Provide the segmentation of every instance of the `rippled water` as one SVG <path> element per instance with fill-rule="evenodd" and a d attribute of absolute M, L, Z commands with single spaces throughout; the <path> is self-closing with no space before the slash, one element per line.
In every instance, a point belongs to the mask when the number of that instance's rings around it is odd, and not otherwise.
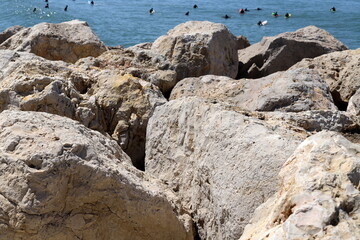
<path fill-rule="evenodd" d="M 217 0 L 196 1 L 184 0 L 180 1 L 172 0 L 156 0 L 152 1 L 140 0 L 127 1 L 121 0 L 94 0 L 95 4 L 91 6 L 87 0 L 49 0 L 49 9 L 44 8 L 46 2 L 39 0 L 1 0 L 1 11 L 0 32 L 13 25 L 31 26 L 41 22 L 60 22 L 75 19 L 79 19 L 87 21 L 100 38 L 108 45 L 113 46 L 117 45 L 130 46 L 139 43 L 153 41 L 161 35 L 165 34 L 168 30 L 181 23 L 191 20 L 206 20 L 214 22 L 224 23 L 234 35 L 245 35 L 253 43 L 260 41 L 263 36 L 272 36 L 282 32 L 291 31 L 310 25 L 315 25 L 328 31 L 352 49 L 360 47 L 360 0 L 345 0 L 341 1 L 327 0 L 284 0 L 255 0 L 251 1 Z M 243 15 L 238 14 L 238 8 L 247 8 L 251 10 Z M 268 20 L 268 25 L 259 27 L 256 23 L 260 20 Z M 277 11 L 281 16 L 275 19 L 271 15 L 272 11 Z M 293 17 L 286 19 L 282 16 L 287 12 L 291 13 Z M 151 7 L 155 9 L 156 13 L 151 16 L 148 12 Z M 334 6 L 338 10 L 332 14 L 329 9 Z M 65 4 L 69 6 L 67 12 L 63 11 Z M 232 18 L 226 19 L 222 18 L 226 14 Z M 194 4 L 198 5 L 198 9 L 193 9 Z M 185 16 L 186 11 L 190 12 L 189 16 Z M 35 6 L 38 10 L 33 13 Z M 255 11 L 259 7 L 263 10 Z"/>

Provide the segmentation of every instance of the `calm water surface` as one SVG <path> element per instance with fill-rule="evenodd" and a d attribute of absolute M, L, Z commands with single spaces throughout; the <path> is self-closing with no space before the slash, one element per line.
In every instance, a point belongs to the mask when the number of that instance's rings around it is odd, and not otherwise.
<path fill-rule="evenodd" d="M 55 23 L 77 19 L 87 21 L 92 28 L 105 44 L 112 46 L 120 45 L 129 46 L 139 43 L 153 41 L 178 24 L 191 20 L 205 20 L 225 24 L 234 35 L 244 35 L 253 43 L 260 41 L 263 36 L 272 36 L 283 32 L 296 30 L 309 25 L 315 25 L 326 30 L 348 46 L 353 49 L 360 47 L 360 0 L 345 0 L 341 1 L 327 0 L 275 0 L 271 1 L 267 0 L 238 1 L 232 0 L 207 0 L 202 1 L 184 0 L 180 1 L 172 0 L 135 0 L 131 1 L 119 0 L 94 0 L 95 4 L 91 6 L 87 0 L 49 0 L 49 9 L 44 8 L 45 4 L 44 0 L 1 0 L 2 5 L 0 9 L 1 16 L 0 25 L 0 31 L 14 25 L 30 26 L 42 22 L 50 22 Z M 268 20 L 268 25 L 259 27 L 256 23 L 260 20 Z M 243 15 L 238 14 L 239 8 L 248 8 L 250 11 Z M 275 19 L 271 16 L 272 11 L 277 11 L 281 16 Z M 282 16 L 287 12 L 291 13 L 293 17 L 286 19 Z M 150 8 L 154 8 L 156 12 L 152 16 L 148 12 Z M 338 10 L 332 14 L 329 9 L 334 6 Z M 226 14 L 230 15 L 230 19 L 221 18 Z M 198 9 L 193 9 L 194 4 L 198 5 Z M 68 4 L 68 12 L 63 10 Z M 186 11 L 190 12 L 189 16 L 185 16 Z M 35 6 L 38 10 L 33 13 Z M 259 7 L 263 10 L 255 11 Z"/>

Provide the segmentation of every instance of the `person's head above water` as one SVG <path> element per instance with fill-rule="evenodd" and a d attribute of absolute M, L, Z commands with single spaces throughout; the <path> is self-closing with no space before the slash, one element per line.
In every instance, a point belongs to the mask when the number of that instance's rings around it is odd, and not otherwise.
<path fill-rule="evenodd" d="M 330 11 L 335 12 L 336 10 L 335 6 L 334 8 L 333 6 L 330 10 Z"/>
<path fill-rule="evenodd" d="M 198 8 L 198 6 L 196 4 L 192 7 L 194 8 Z"/>

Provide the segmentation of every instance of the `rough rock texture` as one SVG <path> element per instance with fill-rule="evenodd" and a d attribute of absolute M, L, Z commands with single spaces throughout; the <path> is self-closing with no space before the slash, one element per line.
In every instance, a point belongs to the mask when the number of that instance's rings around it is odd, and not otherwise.
<path fill-rule="evenodd" d="M 339 52 L 330 53 L 313 59 L 305 59 L 300 62 L 292 67 L 293 69 L 297 68 L 302 67 L 313 69 L 319 72 L 319 73 L 329 86 L 335 102 L 338 107 L 342 110 L 346 110 L 348 101 L 355 93 L 360 87 L 360 48 L 355 50 L 351 50 Z"/>
<path fill-rule="evenodd" d="M 0 116 L 0 239 L 49 239 L 53 240 L 70 239 L 192 239 L 191 230 L 187 215 L 177 216 L 175 204 L 171 203 L 158 186 L 129 164 L 130 160 L 115 142 L 92 130 L 70 119 L 45 113 L 12 111 L 3 111 Z"/>
<path fill-rule="evenodd" d="M 237 55 L 238 43 L 237 38 L 222 24 L 213 23 L 205 21 L 191 21 L 179 25 L 169 31 L 167 35 L 162 36 L 153 43 L 151 50 L 157 53 L 164 55 L 175 67 L 177 74 L 177 81 L 187 77 L 196 77 L 207 74 L 222 75 L 235 78 L 238 70 L 238 59 Z"/>
<path fill-rule="evenodd" d="M 257 209 L 251 224 L 247 226 L 241 240 L 308 240 L 329 240 L 346 239 L 353 240 L 360 239 L 359 223 L 360 209 L 359 205 L 360 201 L 359 183 L 360 175 L 360 145 L 351 143 L 337 133 L 327 132 L 321 132 L 303 142 L 285 164 L 280 173 L 281 183 L 278 192 L 271 198 Z"/>
<path fill-rule="evenodd" d="M 171 94 L 170 99 L 176 99 L 181 97 L 196 96 L 216 101 L 224 102 L 233 106 L 236 106 L 242 109 L 252 111 L 281 111 L 296 112 L 310 110 L 337 110 L 336 106 L 333 104 L 331 95 L 328 87 L 316 71 L 303 68 L 284 72 L 280 72 L 258 79 L 245 79 L 235 80 L 225 77 L 211 75 L 203 76 L 199 78 L 188 78 L 181 81 L 175 86 Z"/>
<path fill-rule="evenodd" d="M 238 50 L 243 49 L 250 46 L 250 43 L 246 37 L 242 35 L 241 35 L 237 37 L 237 48 Z"/>
<path fill-rule="evenodd" d="M 309 26 L 293 32 L 286 32 L 273 37 L 264 37 L 261 42 L 254 44 L 249 47 L 239 51 L 239 71 L 238 78 L 246 77 L 251 78 L 257 78 L 265 76 L 278 71 L 286 70 L 304 58 L 313 58 L 331 52 L 349 49 L 347 47 L 327 32 L 314 26 Z"/>
<path fill-rule="evenodd" d="M 79 20 L 75 20 L 57 24 L 47 23 L 40 23 L 30 28 L 26 28 L 18 32 L 1 44 L 0 49 L 6 49 L 20 51 L 30 52 L 50 60 L 60 60 L 73 63 L 82 58 L 89 56 L 98 56 L 106 50 L 105 46 L 89 27 L 87 23 Z"/>
<path fill-rule="evenodd" d="M 16 33 L 25 28 L 23 26 L 15 25 L 17 26 L 13 26 L 8 28 L 2 32 L 0 34 L 0 44 L 2 43 L 12 36 Z"/>
<path fill-rule="evenodd" d="M 304 131 L 294 131 L 283 126 L 281 121 L 270 125 L 264 121 L 250 117 L 232 110 L 227 110 L 220 104 L 215 104 L 196 98 L 183 98 L 171 101 L 157 108 L 149 121 L 146 146 L 146 172 L 164 181 L 179 197 L 183 206 L 192 216 L 197 226 L 198 232 L 201 239 L 238 239 L 241 235 L 243 229 L 250 219 L 255 208 L 269 197 L 276 189 L 277 184 L 276 177 L 282 165 L 297 146 L 307 135 Z"/>
<path fill-rule="evenodd" d="M 347 107 L 347 112 L 348 112 L 357 116 L 360 116 L 360 89 L 358 89 L 354 95 L 350 98 L 349 103 Z"/>
<path fill-rule="evenodd" d="M 42 111 L 68 117 L 78 121 L 91 129 L 110 134 L 121 146 L 126 153 L 132 158 L 134 165 L 140 169 L 144 168 L 145 137 L 147 121 L 155 107 L 166 102 L 160 91 L 154 86 L 130 75 L 122 76 L 114 70 L 102 70 L 95 67 L 91 67 L 84 69 L 75 65 L 71 65 L 58 61 L 49 61 L 30 53 L 16 52 L 8 50 L 0 50 L 0 111 L 7 109 L 18 109 L 28 111 Z"/>

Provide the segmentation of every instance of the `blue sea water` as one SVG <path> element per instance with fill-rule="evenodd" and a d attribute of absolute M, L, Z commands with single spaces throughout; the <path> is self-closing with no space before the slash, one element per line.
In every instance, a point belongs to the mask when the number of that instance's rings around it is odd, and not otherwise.
<path fill-rule="evenodd" d="M 305 26 L 312 25 L 325 29 L 353 50 L 360 47 L 360 0 L 344 0 L 340 1 L 330 0 L 254 0 L 250 1 L 232 0 L 143 0 L 94 0 L 95 4 L 91 6 L 87 0 L 49 0 L 49 9 L 44 9 L 45 2 L 41 0 L 1 0 L 1 9 L 0 32 L 13 25 L 31 26 L 41 22 L 50 22 L 55 23 L 77 19 L 87 21 L 91 27 L 105 44 L 112 46 L 122 45 L 126 47 L 144 42 L 151 42 L 178 24 L 191 20 L 211 21 L 225 24 L 233 34 L 246 36 L 251 43 L 259 42 L 263 36 L 272 36 L 283 32 L 294 31 Z M 255 24 L 259 21 L 268 20 L 268 25 L 259 27 Z M 251 10 L 242 15 L 238 13 L 239 8 L 247 8 Z M 277 18 L 271 16 L 272 11 L 277 11 L 281 16 Z M 292 17 L 288 19 L 283 18 L 286 12 L 292 13 Z M 154 8 L 156 14 L 150 15 L 149 8 Z M 330 8 L 334 6 L 338 10 L 334 13 L 330 12 Z M 226 14 L 232 18 L 226 19 L 222 18 Z M 63 10 L 68 4 L 68 12 Z M 194 4 L 198 5 L 197 9 L 192 8 Z M 190 12 L 189 16 L 185 16 L 186 11 Z M 258 7 L 263 9 L 260 11 L 255 11 Z M 35 6 L 38 10 L 33 13 Z"/>

